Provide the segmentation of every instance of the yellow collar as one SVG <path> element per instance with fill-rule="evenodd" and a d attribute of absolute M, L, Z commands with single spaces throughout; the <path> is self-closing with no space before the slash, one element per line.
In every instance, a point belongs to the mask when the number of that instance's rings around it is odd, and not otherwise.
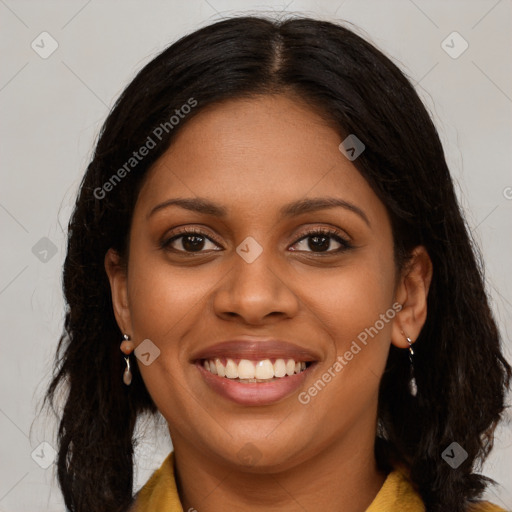
<path fill-rule="evenodd" d="M 137 495 L 134 509 L 138 512 L 152 512 L 156 511 L 177 512 L 184 512 L 179 497 L 174 474 L 174 452 L 171 452 L 159 468 L 152 476 Z M 395 512 L 399 510 L 403 512 L 425 512 L 425 508 L 420 497 L 402 471 L 397 469 L 389 474 L 379 492 L 369 507 L 365 512 Z M 472 508 L 470 512 L 506 512 L 502 509 L 487 503 L 481 503 Z"/>

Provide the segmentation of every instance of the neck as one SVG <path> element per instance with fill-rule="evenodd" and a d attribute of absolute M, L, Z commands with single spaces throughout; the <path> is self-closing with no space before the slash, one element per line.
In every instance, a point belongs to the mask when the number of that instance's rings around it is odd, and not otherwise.
<path fill-rule="evenodd" d="M 174 434 L 173 438 L 176 466 L 176 480 L 184 511 L 214 512 L 225 510 L 249 510 L 256 512 L 274 510 L 290 512 L 309 510 L 321 510 L 325 512 L 364 512 L 372 502 L 387 476 L 378 470 L 374 455 L 374 430 L 370 436 L 355 432 L 317 452 L 312 456 L 284 470 L 278 470 L 262 473 L 252 472 L 235 465 L 205 457 L 205 453 L 191 446 Z"/>

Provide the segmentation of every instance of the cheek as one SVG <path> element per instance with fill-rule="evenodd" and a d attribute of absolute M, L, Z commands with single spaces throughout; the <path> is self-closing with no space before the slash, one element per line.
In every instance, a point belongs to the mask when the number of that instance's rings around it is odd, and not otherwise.
<path fill-rule="evenodd" d="M 392 324 L 396 314 L 393 308 L 395 283 L 395 270 L 392 251 L 383 246 L 381 251 L 370 251 L 358 253 L 343 267 L 319 280 L 303 289 L 303 297 L 309 297 L 309 306 L 319 321 L 319 327 L 329 336 L 332 346 L 326 366 L 337 376 L 330 387 L 332 392 L 346 397 L 349 401 L 356 396 L 362 399 L 366 391 L 368 399 L 376 392 L 380 377 L 384 369 L 389 350 Z M 317 297 L 312 303 L 310 297 Z M 334 367 L 337 360 L 339 364 Z"/>
<path fill-rule="evenodd" d="M 189 360 L 190 348 L 188 339 L 197 339 L 204 335 L 204 327 L 208 321 L 206 313 L 209 308 L 208 299 L 219 280 L 223 277 L 220 269 L 209 265 L 190 267 L 180 267 L 169 262 L 162 251 L 151 248 L 149 242 L 142 237 L 132 239 L 128 272 L 128 294 L 133 338 L 138 343 L 148 338 L 158 347 L 160 354 L 148 367 L 137 361 L 142 376 L 148 390 L 161 412 L 174 409 L 179 410 L 189 406 L 190 398 L 188 393 L 183 393 L 183 384 L 192 368 Z"/>
<path fill-rule="evenodd" d="M 189 269 L 172 266 L 167 262 L 161 253 L 156 251 L 143 254 L 133 254 L 130 260 L 128 286 L 128 292 L 131 318 L 136 338 L 148 338 L 162 341 L 171 337 L 176 337 L 171 333 L 180 331 L 180 322 L 190 315 L 196 315 L 199 310 L 204 307 L 204 300 L 213 283 L 211 272 L 199 270 L 198 267 Z"/>
<path fill-rule="evenodd" d="M 197 267 L 193 269 L 181 269 L 168 263 L 160 251 L 149 249 L 131 252 L 128 273 L 128 292 L 133 338 L 138 343 L 146 339 L 151 340 L 158 348 L 160 352 L 157 358 L 147 366 L 136 360 L 146 386 L 157 407 L 168 420 L 172 414 L 168 411 L 185 410 L 196 402 L 190 400 L 189 393 L 184 392 L 185 373 L 189 368 L 187 347 L 182 341 L 190 327 L 201 325 L 201 315 L 204 316 L 205 298 L 214 281 L 211 272 L 199 271 Z M 179 423 L 179 417 L 172 420 Z"/>
<path fill-rule="evenodd" d="M 359 254 L 354 256 L 351 261 L 334 272 L 329 273 L 314 282 L 303 288 L 303 297 L 315 297 L 314 306 L 328 330 L 336 335 L 340 349 L 348 338 L 356 337 L 361 332 L 372 325 L 392 306 L 394 294 L 394 285 L 395 273 L 391 255 L 387 257 L 380 253 L 382 257 L 377 257 L 372 254 Z"/>

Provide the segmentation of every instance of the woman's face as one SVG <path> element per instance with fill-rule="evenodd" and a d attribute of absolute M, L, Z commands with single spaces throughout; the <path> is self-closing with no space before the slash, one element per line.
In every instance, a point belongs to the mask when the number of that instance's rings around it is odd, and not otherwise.
<path fill-rule="evenodd" d="M 138 346 L 146 340 L 137 353 L 137 363 L 150 395 L 169 424 L 175 448 L 182 446 L 229 464 L 254 466 L 254 470 L 290 467 L 342 442 L 354 451 L 375 437 L 378 387 L 397 322 L 399 282 L 394 264 L 392 231 L 386 209 L 348 158 L 339 149 L 342 138 L 306 105 L 290 97 L 278 95 L 231 101 L 207 108 L 184 125 L 170 148 L 153 167 L 143 185 L 134 211 L 130 237 L 127 274 L 110 272 L 118 322 Z M 296 369 L 290 361 L 308 363 L 305 372 L 267 379 Z M 224 370 L 231 376 L 260 377 L 263 382 L 245 382 L 219 375 Z"/>

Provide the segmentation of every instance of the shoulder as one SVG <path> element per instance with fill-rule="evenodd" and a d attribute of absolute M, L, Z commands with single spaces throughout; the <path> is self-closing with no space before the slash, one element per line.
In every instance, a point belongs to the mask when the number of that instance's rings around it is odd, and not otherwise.
<path fill-rule="evenodd" d="M 150 512 L 164 510 L 168 512 L 183 512 L 175 479 L 174 456 L 174 452 L 171 452 L 163 462 L 159 469 L 157 469 L 146 483 L 135 496 L 135 502 L 128 512 Z"/>
<path fill-rule="evenodd" d="M 396 500 L 394 504 L 396 509 L 400 504 L 400 510 L 408 510 L 416 512 L 425 511 L 423 502 L 411 481 L 408 469 L 402 465 L 397 465 L 389 475 L 379 495 L 385 491 L 390 491 Z M 468 504 L 466 508 L 466 512 L 512 512 L 512 510 L 507 510 L 487 501 L 476 501 Z M 373 508 L 366 511 L 373 512 Z M 383 511 L 388 509 L 381 508 Z"/>
<path fill-rule="evenodd" d="M 506 512 L 506 510 L 496 505 L 489 502 L 476 502 L 469 505 L 466 512 Z"/>

